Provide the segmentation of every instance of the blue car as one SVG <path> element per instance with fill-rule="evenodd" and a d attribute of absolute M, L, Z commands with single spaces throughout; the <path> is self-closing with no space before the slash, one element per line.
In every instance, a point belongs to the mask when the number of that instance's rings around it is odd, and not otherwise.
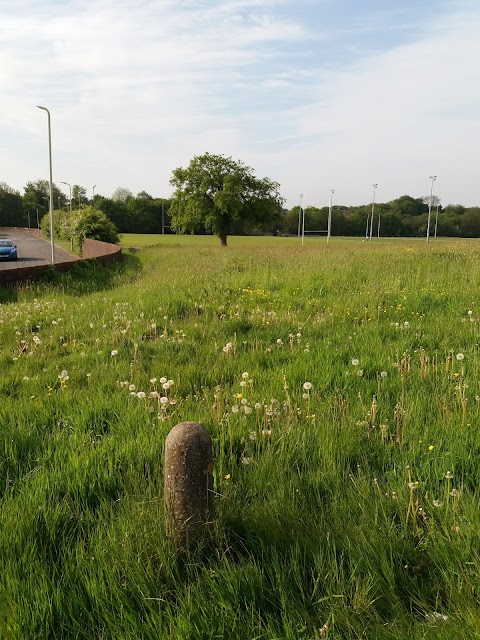
<path fill-rule="evenodd" d="M 0 259 L 11 260 L 17 260 L 17 249 L 15 244 L 10 240 L 4 239 L 0 239 Z"/>

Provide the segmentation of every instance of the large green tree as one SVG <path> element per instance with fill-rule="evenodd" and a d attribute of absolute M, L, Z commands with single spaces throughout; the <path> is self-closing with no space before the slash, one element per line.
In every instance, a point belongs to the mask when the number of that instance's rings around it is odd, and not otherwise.
<path fill-rule="evenodd" d="M 24 188 L 24 193 L 23 200 L 25 209 L 32 211 L 38 209 L 40 218 L 49 211 L 49 198 L 50 194 L 49 181 L 47 180 L 40 179 L 36 181 L 29 181 Z M 64 206 L 66 201 L 65 196 L 59 187 L 54 182 L 52 185 L 53 199 L 52 208 L 56 209 L 59 205 Z"/>
<path fill-rule="evenodd" d="M 266 228 L 279 220 L 283 201 L 279 193 L 279 184 L 267 178 L 259 179 L 254 176 L 253 169 L 241 162 L 225 156 L 206 153 L 192 159 L 187 168 L 178 168 L 174 170 L 170 182 L 175 189 L 169 213 L 173 230 L 181 232 L 193 232 L 203 229 L 220 237 L 222 246 L 227 246 L 227 238 L 233 229 L 247 231 L 254 226 Z"/>
<path fill-rule="evenodd" d="M 27 216 L 24 210 L 23 201 L 21 195 L 4 182 L 0 182 L 0 226 L 24 226 L 26 223 Z"/>

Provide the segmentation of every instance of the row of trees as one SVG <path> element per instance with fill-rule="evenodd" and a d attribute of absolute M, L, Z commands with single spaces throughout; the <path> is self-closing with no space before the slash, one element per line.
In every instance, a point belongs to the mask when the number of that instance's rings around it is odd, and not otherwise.
<path fill-rule="evenodd" d="M 266 178 L 256 179 L 252 169 L 241 162 L 225 156 L 206 153 L 192 159 L 187 167 L 174 169 L 170 183 L 174 188 L 172 199 L 155 198 L 143 190 L 135 196 L 129 189 L 120 187 L 108 198 L 98 194 L 89 201 L 84 187 L 73 184 L 71 202 L 57 185 L 53 184 L 53 198 L 56 234 L 63 238 L 81 237 L 85 229 L 98 237 L 104 227 L 104 239 L 116 237 L 116 233 L 154 233 L 171 232 L 212 233 L 218 236 L 224 246 L 230 234 L 257 234 L 266 233 L 296 235 L 304 215 L 306 233 L 327 233 L 329 208 L 309 206 L 303 212 L 299 206 L 286 210 L 279 192 L 280 185 Z M 331 235 L 365 236 L 370 225 L 374 236 L 425 236 L 427 227 L 430 196 L 416 198 L 406 195 L 389 202 L 375 204 L 373 223 L 371 218 L 372 204 L 350 207 L 336 204 L 332 210 Z M 47 180 L 26 183 L 23 196 L 0 181 L 0 226 L 35 226 L 49 211 L 49 184 Z M 466 208 L 460 205 L 442 206 L 438 198 L 433 198 L 430 234 L 445 236 L 480 237 L 480 207 Z M 48 227 L 48 221 L 42 223 L 42 229 Z"/>
<path fill-rule="evenodd" d="M 110 199 L 98 194 L 89 200 L 86 196 L 86 189 L 79 185 L 73 185 L 71 204 L 66 194 L 53 182 L 53 206 L 55 218 L 62 219 L 61 212 L 71 212 L 76 220 L 80 212 L 89 207 L 104 214 L 120 233 L 160 233 L 164 230 L 169 231 L 170 225 L 169 209 L 170 201 L 164 198 L 154 198 L 143 190 L 135 197 L 127 188 L 118 188 Z M 49 211 L 49 183 L 46 179 L 26 183 L 23 196 L 6 184 L 0 182 L 0 226 L 44 227 L 49 223 L 39 224 Z"/>
<path fill-rule="evenodd" d="M 367 231 L 367 220 L 369 231 L 372 224 L 372 236 L 393 237 L 397 236 L 418 237 L 426 235 L 429 207 L 427 198 L 413 198 L 409 196 L 403 196 L 390 202 L 375 204 L 373 223 L 371 218 L 372 204 L 352 207 L 336 206 L 332 207 L 332 235 L 345 236 L 365 236 Z M 434 235 L 435 227 L 439 236 L 459 237 L 480 237 L 480 207 L 466 208 L 460 205 L 450 205 L 443 207 L 439 204 L 431 210 L 430 234 Z M 327 228 L 329 211 L 328 207 L 319 208 L 313 207 L 305 207 L 305 229 L 306 233 L 325 232 Z M 285 213 L 282 232 L 289 234 L 297 234 L 299 217 L 302 213 L 298 205 Z"/>

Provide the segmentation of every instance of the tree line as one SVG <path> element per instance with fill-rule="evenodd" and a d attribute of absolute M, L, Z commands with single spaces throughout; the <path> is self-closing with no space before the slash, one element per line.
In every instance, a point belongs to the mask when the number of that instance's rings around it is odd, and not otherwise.
<path fill-rule="evenodd" d="M 100 240 L 115 241 L 120 233 L 159 233 L 186 232 L 217 235 L 225 245 L 229 235 L 263 234 L 296 235 L 303 226 L 306 234 L 327 234 L 329 207 L 306 206 L 304 210 L 297 206 L 285 209 L 279 191 L 280 185 L 266 178 L 259 179 L 254 176 L 252 169 L 243 163 L 224 156 L 206 153 L 192 159 L 187 168 L 176 168 L 170 181 L 175 190 L 171 198 L 154 197 L 144 190 L 135 195 L 126 187 L 118 187 L 110 198 L 97 194 L 89 199 L 85 188 L 79 185 L 72 185 L 71 200 L 57 185 L 53 184 L 53 208 L 55 212 L 55 232 L 59 237 L 68 238 L 95 237 Z M 431 196 L 416 198 L 405 195 L 386 203 L 375 203 L 372 222 L 372 203 L 358 206 L 333 205 L 331 215 L 331 234 L 335 236 L 364 236 L 369 235 L 385 237 L 400 236 L 426 236 Z M 23 195 L 0 181 L 0 226 L 40 227 L 48 232 L 49 184 L 46 179 L 26 183 Z M 430 235 L 457 237 L 480 237 L 480 207 L 465 207 L 460 204 L 443 206 L 437 196 L 431 202 Z"/>
<path fill-rule="evenodd" d="M 372 225 L 372 204 L 353 206 L 336 205 L 332 207 L 332 235 L 343 236 L 368 236 L 372 227 L 372 236 L 389 237 L 424 237 L 427 231 L 430 195 L 420 199 L 405 195 L 386 203 L 374 203 Z M 434 235 L 436 228 L 436 235 L 446 237 L 480 237 L 480 207 L 465 207 L 461 205 L 448 205 L 443 208 L 437 198 L 431 209 L 430 236 Z M 305 233 L 326 233 L 328 223 L 329 207 L 319 208 L 307 205 L 305 212 Z M 282 232 L 293 235 L 298 234 L 299 218 L 303 218 L 303 213 L 298 206 L 284 212 Z"/>

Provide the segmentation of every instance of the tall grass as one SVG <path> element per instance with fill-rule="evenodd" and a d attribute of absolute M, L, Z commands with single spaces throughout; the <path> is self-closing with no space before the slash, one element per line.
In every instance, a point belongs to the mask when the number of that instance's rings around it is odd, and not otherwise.
<path fill-rule="evenodd" d="M 480 254 L 476 242 L 413 242 L 307 241 L 303 249 L 290 239 L 232 239 L 226 251 L 207 239 L 171 237 L 127 257 L 123 266 L 93 267 L 6 294 L 0 307 L 2 377 L 0 383 L 0 638 L 236 638 L 240 639 L 387 638 L 477 638 L 480 633 L 479 524 L 480 283 L 475 275 Z M 170 428 L 182 420 L 200 420 L 213 436 L 217 519 L 204 549 L 186 565 L 178 565 L 165 535 L 163 508 L 163 442 Z"/>

